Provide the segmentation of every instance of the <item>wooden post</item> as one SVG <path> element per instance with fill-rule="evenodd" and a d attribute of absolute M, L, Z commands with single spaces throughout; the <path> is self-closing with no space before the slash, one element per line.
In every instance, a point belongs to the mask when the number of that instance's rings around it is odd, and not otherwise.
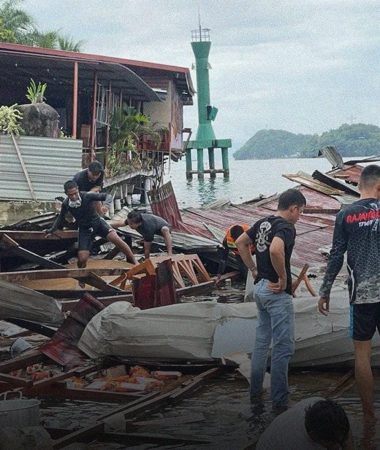
<path fill-rule="evenodd" d="M 110 120 L 111 116 L 112 100 L 112 84 L 110 80 L 109 82 L 108 92 L 107 107 L 107 116 L 106 121 L 107 119 L 106 136 L 106 146 L 104 156 L 104 168 L 108 167 L 107 166 L 107 159 L 110 143 L 110 138 L 109 140 L 110 134 Z"/>
<path fill-rule="evenodd" d="M 77 137 L 77 125 L 78 103 L 78 63 L 76 60 L 74 63 L 73 85 L 73 99 L 72 120 L 72 136 L 75 140 Z"/>
<path fill-rule="evenodd" d="M 90 145 L 91 149 L 91 158 L 90 156 L 91 161 L 95 160 L 96 156 L 96 150 L 95 152 L 96 142 L 96 106 L 97 88 L 98 78 L 97 73 L 95 70 L 94 75 L 93 97 L 92 108 L 91 129 L 91 141 Z"/>

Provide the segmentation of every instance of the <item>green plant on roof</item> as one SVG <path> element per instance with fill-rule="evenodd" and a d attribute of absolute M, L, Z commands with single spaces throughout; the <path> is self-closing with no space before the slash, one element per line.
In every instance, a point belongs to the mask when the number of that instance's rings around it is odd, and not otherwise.
<path fill-rule="evenodd" d="M 22 113 L 16 108 L 17 104 L 10 106 L 0 106 L 0 133 L 5 134 L 14 134 L 18 135 L 23 131 L 20 124 L 20 120 L 22 119 Z"/>
<path fill-rule="evenodd" d="M 38 86 L 32 78 L 29 85 L 27 88 L 27 92 L 26 97 L 32 104 L 36 103 L 40 103 L 44 101 L 45 98 L 44 95 L 47 85 L 46 83 L 40 83 L 39 81 Z"/>

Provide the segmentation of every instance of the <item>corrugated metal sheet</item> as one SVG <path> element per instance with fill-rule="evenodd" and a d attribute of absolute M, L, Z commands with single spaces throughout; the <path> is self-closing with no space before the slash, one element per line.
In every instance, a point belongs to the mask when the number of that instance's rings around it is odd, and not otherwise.
<path fill-rule="evenodd" d="M 339 195 L 345 193 L 338 189 L 333 188 L 326 184 L 320 181 L 314 179 L 308 174 L 301 171 L 295 174 L 284 174 L 283 176 L 286 178 L 309 188 L 328 195 Z"/>
<path fill-rule="evenodd" d="M 38 201 L 52 201 L 58 195 L 62 195 L 64 182 L 72 178 L 75 173 L 82 169 L 82 141 L 63 138 L 57 139 L 23 136 L 16 138 L 36 196 Z M 33 200 L 31 193 L 14 145 L 10 136 L 0 135 L 0 200 Z"/>

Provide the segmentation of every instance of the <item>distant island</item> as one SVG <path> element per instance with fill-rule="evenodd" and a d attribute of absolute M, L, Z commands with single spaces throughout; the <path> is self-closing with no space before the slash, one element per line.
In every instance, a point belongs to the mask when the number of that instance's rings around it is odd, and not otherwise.
<path fill-rule="evenodd" d="M 380 128 L 374 125 L 363 124 L 343 124 L 339 128 L 325 132 L 320 135 L 316 134 L 312 135 L 295 134 L 284 130 L 260 130 L 239 149 L 233 155 L 236 160 L 255 159 L 288 158 L 296 157 L 305 158 L 317 156 L 318 150 L 326 146 L 334 146 L 342 156 L 368 156 L 380 154 Z"/>

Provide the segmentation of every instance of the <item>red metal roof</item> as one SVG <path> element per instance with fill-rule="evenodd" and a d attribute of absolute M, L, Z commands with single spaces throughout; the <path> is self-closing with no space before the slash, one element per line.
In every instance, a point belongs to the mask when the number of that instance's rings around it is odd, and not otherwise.
<path fill-rule="evenodd" d="M 107 62 L 132 66 L 143 67 L 159 70 L 182 73 L 190 73 L 189 69 L 185 67 L 176 66 L 163 64 L 122 58 L 78 52 L 74 52 L 61 50 L 27 46 L 18 44 L 0 42 L 0 49 L 46 56 L 61 58 L 65 58 L 80 61 L 82 60 L 98 62 Z"/>
<path fill-rule="evenodd" d="M 317 213 L 302 215 L 296 226 L 297 235 L 296 242 L 292 258 L 292 264 L 297 267 L 302 268 L 304 264 L 308 264 L 312 267 L 318 267 L 325 264 L 326 260 L 320 249 L 331 246 L 335 219 L 335 214 L 331 211 L 338 211 L 341 207 L 341 203 L 334 198 L 329 196 L 307 188 L 302 187 L 300 188 L 307 200 L 307 204 L 310 209 L 318 210 Z M 212 234 L 207 230 L 203 223 L 209 224 L 224 230 L 234 223 L 245 223 L 252 224 L 258 220 L 274 213 L 277 208 L 277 204 L 278 200 L 272 198 L 267 201 L 263 200 L 255 204 L 249 204 L 233 205 L 219 209 L 201 209 L 189 208 L 182 212 L 182 219 L 185 224 L 195 226 L 202 231 L 201 235 L 212 238 Z"/>
<path fill-rule="evenodd" d="M 131 69 L 149 69 L 155 71 L 160 71 L 172 74 L 176 83 L 180 85 L 182 91 L 185 85 L 189 96 L 192 96 L 195 92 L 189 68 L 185 67 L 170 65 L 137 60 L 85 53 L 43 48 L 39 47 L 34 47 L 10 43 L 0 43 L 0 53 L 3 52 L 47 58 L 81 62 L 104 63 L 120 64 Z"/>

